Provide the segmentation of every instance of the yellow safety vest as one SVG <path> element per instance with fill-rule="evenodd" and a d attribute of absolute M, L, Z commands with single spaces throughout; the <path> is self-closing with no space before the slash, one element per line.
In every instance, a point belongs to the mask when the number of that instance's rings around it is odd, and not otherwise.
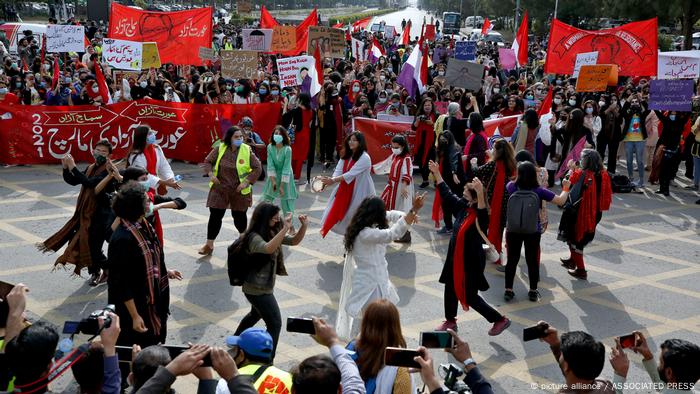
<path fill-rule="evenodd" d="M 282 393 L 291 394 L 292 382 L 291 374 L 285 371 L 279 369 L 273 366 L 269 366 L 253 384 L 258 393 Z M 252 364 L 238 369 L 241 376 L 252 376 L 262 366 L 258 364 Z"/>
<path fill-rule="evenodd" d="M 236 167 L 239 177 L 239 181 L 242 183 L 251 172 L 250 161 L 250 147 L 244 143 L 238 147 L 238 155 L 236 163 Z M 223 156 L 227 148 L 226 144 L 221 143 L 219 146 L 219 150 L 217 160 L 213 172 L 214 176 L 218 176 L 218 170 Z M 252 187 L 251 185 L 240 191 L 243 196 L 251 193 Z M 213 187 L 213 182 L 209 182 L 209 187 Z"/>

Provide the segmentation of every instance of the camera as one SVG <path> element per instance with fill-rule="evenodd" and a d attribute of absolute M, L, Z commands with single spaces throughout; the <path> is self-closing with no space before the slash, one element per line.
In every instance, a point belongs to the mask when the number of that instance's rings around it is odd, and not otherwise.
<path fill-rule="evenodd" d="M 110 327 L 112 320 L 107 313 L 116 313 L 115 305 L 109 304 L 103 309 L 94 311 L 86 318 L 79 321 L 65 321 L 63 329 L 63 334 L 76 335 L 74 334 L 98 335 L 100 331 L 98 317 L 104 317 L 104 324 L 103 328 L 107 328 Z"/>
<path fill-rule="evenodd" d="M 472 393 L 471 389 L 461 380 L 459 378 L 464 375 L 463 369 L 455 364 L 441 364 L 439 367 L 439 373 L 443 378 L 445 387 L 449 390 L 448 393 L 451 394 L 463 394 Z"/>

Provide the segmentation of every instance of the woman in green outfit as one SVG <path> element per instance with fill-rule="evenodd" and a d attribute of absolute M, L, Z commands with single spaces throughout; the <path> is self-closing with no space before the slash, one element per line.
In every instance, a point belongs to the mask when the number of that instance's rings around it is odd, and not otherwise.
<path fill-rule="evenodd" d="M 298 195 L 294 181 L 291 163 L 292 157 L 292 152 L 291 143 L 286 128 L 278 125 L 274 130 L 270 142 L 267 147 L 267 178 L 263 193 L 263 201 L 272 203 L 278 196 L 280 199 L 280 206 L 282 209 L 284 217 L 294 213 L 295 202 L 298 197 Z M 291 232 L 294 232 L 294 227 L 292 226 Z"/>

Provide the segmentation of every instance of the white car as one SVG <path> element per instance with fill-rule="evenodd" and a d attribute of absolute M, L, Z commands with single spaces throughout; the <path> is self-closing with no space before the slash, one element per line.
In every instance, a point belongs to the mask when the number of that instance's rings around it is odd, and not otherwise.
<path fill-rule="evenodd" d="M 496 31 L 489 32 L 486 36 L 482 36 L 481 29 L 472 29 L 467 37 L 470 39 L 482 40 L 486 41 L 495 42 L 498 47 L 504 47 L 505 43 L 503 39 L 502 34 Z"/>
<path fill-rule="evenodd" d="M 465 19 L 465 26 L 468 27 L 480 27 L 482 26 L 484 22 L 484 18 L 481 16 L 470 16 Z"/>

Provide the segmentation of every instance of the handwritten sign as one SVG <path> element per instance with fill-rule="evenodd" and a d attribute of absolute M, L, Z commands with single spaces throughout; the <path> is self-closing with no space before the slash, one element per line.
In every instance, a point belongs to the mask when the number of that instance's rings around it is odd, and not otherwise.
<path fill-rule="evenodd" d="M 455 50 L 454 57 L 459 60 L 463 60 L 474 61 L 476 58 L 476 41 L 456 41 L 455 44 Z"/>
<path fill-rule="evenodd" d="M 484 67 L 483 65 L 453 58 L 449 58 L 445 78 L 447 84 L 455 87 L 459 87 L 476 92 L 481 88 L 482 80 L 484 73 Z"/>
<path fill-rule="evenodd" d="M 345 35 L 343 30 L 319 26 L 310 26 L 308 33 L 307 53 L 311 55 L 315 53 L 316 46 L 318 45 L 320 49 L 321 58 L 343 58 L 345 54 Z"/>
<path fill-rule="evenodd" d="M 690 78 L 695 79 L 700 77 L 700 50 L 694 50 L 692 51 L 660 52 L 658 56 L 658 66 L 657 79 L 677 79 Z"/>
<path fill-rule="evenodd" d="M 231 50 L 221 51 L 221 73 L 224 78 L 240 79 L 241 78 L 251 79 L 257 77 L 258 65 L 258 53 L 255 51 Z"/>
<path fill-rule="evenodd" d="M 205 60 L 214 61 L 217 59 L 215 50 L 212 48 L 200 47 L 199 50 L 199 55 L 200 59 Z"/>
<path fill-rule="evenodd" d="M 299 56 L 295 57 L 291 57 L 282 59 L 277 59 L 277 65 L 281 87 L 292 87 L 301 85 L 306 78 L 310 78 L 308 71 L 312 68 L 315 63 L 313 56 Z"/>
<path fill-rule="evenodd" d="M 582 65 L 580 69 L 576 85 L 576 92 L 601 92 L 606 90 L 608 85 L 615 85 L 617 82 L 617 65 Z"/>
<path fill-rule="evenodd" d="M 596 65 L 598 57 L 598 51 L 592 52 L 580 53 L 576 55 L 576 60 L 572 76 L 577 79 L 582 65 Z"/>
<path fill-rule="evenodd" d="M 57 25 L 54 24 L 46 26 L 46 41 L 47 39 L 46 50 L 49 52 L 85 52 L 85 33 L 84 26 L 66 25 Z"/>
<path fill-rule="evenodd" d="M 142 69 L 142 43 L 140 42 L 103 38 L 102 54 L 103 60 L 112 68 L 124 70 L 135 70 L 137 71 Z"/>
<path fill-rule="evenodd" d="M 286 26 L 278 25 L 273 28 L 272 36 L 271 41 L 271 52 L 284 52 L 296 49 L 296 40 L 297 42 L 296 33 L 296 28 L 293 26 Z"/>
<path fill-rule="evenodd" d="M 363 41 L 358 40 L 354 38 L 351 38 L 352 57 L 356 59 L 357 61 L 362 62 L 367 61 L 368 54 L 365 49 L 365 45 Z"/>
<path fill-rule="evenodd" d="M 271 50 L 272 39 L 273 35 L 273 29 L 242 29 L 242 50 L 250 50 L 267 52 Z"/>
<path fill-rule="evenodd" d="M 651 80 L 649 92 L 649 109 L 661 110 L 684 111 L 692 111 L 693 80 L 689 79 L 679 80 L 667 80 Z"/>
<path fill-rule="evenodd" d="M 157 44 L 154 42 L 143 42 L 142 59 L 142 69 L 158 68 L 161 67 L 161 63 L 160 56 Z"/>

